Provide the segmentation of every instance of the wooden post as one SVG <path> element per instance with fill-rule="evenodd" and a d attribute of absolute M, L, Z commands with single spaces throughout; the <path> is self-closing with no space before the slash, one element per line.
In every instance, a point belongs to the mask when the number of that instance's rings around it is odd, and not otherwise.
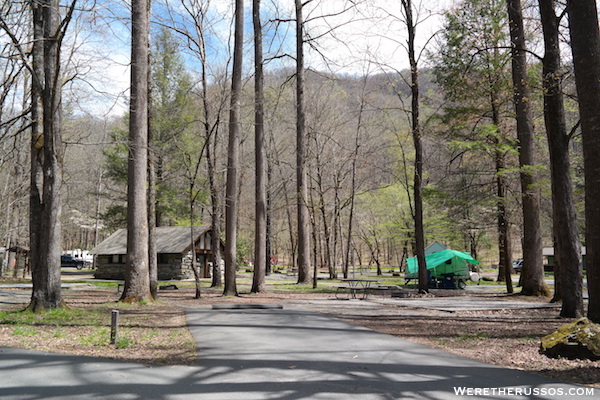
<path fill-rule="evenodd" d="M 119 311 L 117 310 L 112 310 L 111 326 L 111 330 L 110 343 L 114 345 L 118 344 L 117 343 L 118 333 L 118 329 Z"/>

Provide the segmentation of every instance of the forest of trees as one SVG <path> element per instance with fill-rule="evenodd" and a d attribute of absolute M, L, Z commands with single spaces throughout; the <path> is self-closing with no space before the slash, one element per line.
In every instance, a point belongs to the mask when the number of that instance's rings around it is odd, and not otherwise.
<path fill-rule="evenodd" d="M 554 301 L 563 300 L 562 316 L 574 317 L 583 315 L 581 250 L 585 245 L 590 318 L 600 322 L 598 251 L 600 244 L 596 188 L 600 175 L 595 149 L 600 97 L 600 46 L 596 1 L 460 0 L 445 8 L 432 2 L 398 1 L 279 1 L 161 0 L 150 1 L 25 0 L 0 2 L 0 67 L 3 73 L 0 94 L 0 213 L 2 246 L 7 249 L 0 276 L 16 276 L 25 273 L 19 254 L 28 249 L 34 288 L 31 309 L 61 307 L 59 255 L 64 249 L 90 249 L 118 228 L 129 227 L 128 274 L 122 300 L 144 300 L 156 295 L 152 256 L 152 226 L 211 225 L 225 245 L 225 283 L 217 270 L 213 275 L 213 286 L 224 285 L 224 294 L 236 295 L 235 270 L 247 260 L 256 266 L 252 292 L 264 291 L 264 274 L 279 265 L 298 271 L 298 283 L 311 283 L 317 267 L 336 279 L 363 265 L 403 268 L 407 257 L 417 256 L 424 271 L 424 246 L 435 240 L 470 253 L 487 268 L 499 268 L 498 277 L 512 293 L 511 260 L 523 257 L 522 293 L 532 295 L 549 295 L 544 283 L 542 247 L 554 247 L 557 261 Z M 419 290 L 428 290 L 421 276 Z"/>

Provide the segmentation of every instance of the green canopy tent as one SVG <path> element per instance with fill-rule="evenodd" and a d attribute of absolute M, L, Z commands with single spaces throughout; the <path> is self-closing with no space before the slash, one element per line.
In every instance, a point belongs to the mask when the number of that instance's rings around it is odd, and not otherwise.
<path fill-rule="evenodd" d="M 468 264 L 479 264 L 479 261 L 475 260 L 469 253 L 447 249 L 426 255 L 425 258 L 428 270 L 432 278 L 437 279 L 444 279 L 451 274 L 454 282 L 459 283 L 470 278 L 470 272 Z M 418 263 L 415 257 L 407 259 L 407 269 L 405 275 L 405 279 L 409 280 L 418 278 Z M 459 284 L 458 287 L 463 286 Z"/>

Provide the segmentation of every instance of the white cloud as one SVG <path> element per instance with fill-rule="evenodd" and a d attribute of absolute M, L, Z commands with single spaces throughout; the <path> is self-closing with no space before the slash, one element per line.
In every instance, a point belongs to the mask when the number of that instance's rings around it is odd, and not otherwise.
<path fill-rule="evenodd" d="M 340 0 L 330 0 L 318 3 L 307 13 L 309 18 L 314 18 L 307 29 L 311 36 L 318 36 L 330 32 L 318 40 L 317 49 L 334 64 L 326 64 L 319 52 L 312 50 L 307 64 L 317 69 L 332 68 L 338 72 L 357 74 L 363 73 L 374 64 L 387 69 L 404 69 L 409 67 L 406 49 L 407 37 L 407 30 L 402 12 L 400 1 L 373 1 L 361 4 L 355 9 L 340 13 L 349 2 Z M 412 15 L 417 25 L 416 36 L 417 52 L 421 51 L 427 42 L 442 24 L 441 11 L 449 0 L 418 2 Z M 317 18 L 324 15 L 329 17 Z"/>

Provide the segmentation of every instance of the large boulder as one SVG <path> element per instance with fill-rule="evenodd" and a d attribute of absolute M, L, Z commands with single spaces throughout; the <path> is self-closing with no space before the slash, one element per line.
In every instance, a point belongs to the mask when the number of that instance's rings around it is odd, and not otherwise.
<path fill-rule="evenodd" d="M 563 326 L 556 331 L 542 338 L 541 341 L 540 352 L 549 357 L 556 358 L 581 359 L 600 360 L 600 325 L 593 323 L 584 317 L 579 319 L 572 323 Z"/>

